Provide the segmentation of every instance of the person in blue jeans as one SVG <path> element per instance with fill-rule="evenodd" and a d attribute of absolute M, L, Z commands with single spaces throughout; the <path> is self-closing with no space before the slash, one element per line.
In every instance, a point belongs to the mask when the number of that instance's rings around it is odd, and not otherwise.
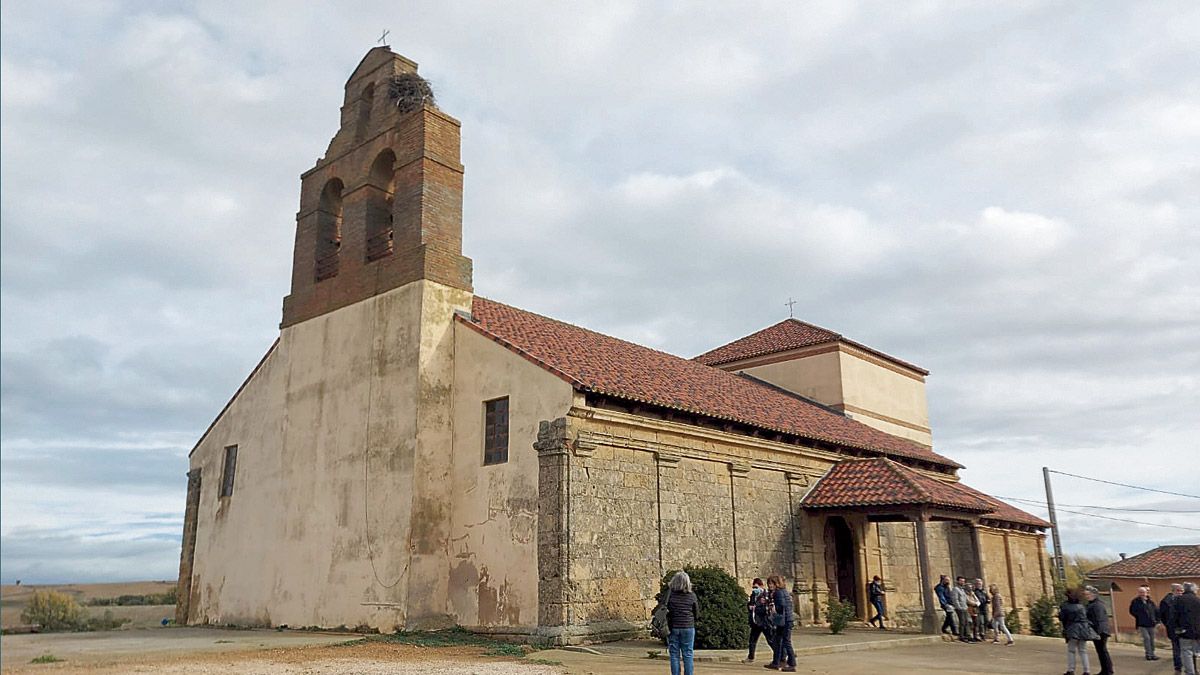
<path fill-rule="evenodd" d="M 671 579 L 668 585 L 670 595 L 667 603 L 669 632 L 668 641 L 671 675 L 680 675 L 682 666 L 683 675 L 693 675 L 693 650 L 695 638 L 695 623 L 699 610 L 697 598 L 693 591 L 689 575 L 685 572 L 679 571 Z"/>
<path fill-rule="evenodd" d="M 768 588 L 773 601 L 774 611 L 773 620 L 775 627 L 775 637 L 773 659 L 765 668 L 787 672 L 796 672 L 796 659 L 791 640 L 791 631 L 794 625 L 794 613 L 791 595 L 788 591 L 781 575 L 773 575 L 767 578 Z"/>

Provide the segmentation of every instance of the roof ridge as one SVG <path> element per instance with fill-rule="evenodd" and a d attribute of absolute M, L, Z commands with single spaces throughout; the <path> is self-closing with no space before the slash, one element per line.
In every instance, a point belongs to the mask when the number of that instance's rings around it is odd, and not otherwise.
<path fill-rule="evenodd" d="M 902 466 L 889 458 L 884 457 L 883 460 L 887 465 L 889 469 L 922 497 L 932 503 L 934 499 L 933 495 L 916 481 L 907 473 L 912 470 Z"/>
<path fill-rule="evenodd" d="M 533 315 L 544 320 L 620 342 L 635 347 L 686 361 L 692 360 L 675 354 L 644 345 L 565 321 L 488 298 L 476 295 L 474 298 L 520 312 Z M 700 363 L 699 365 L 712 368 L 706 364 Z"/>

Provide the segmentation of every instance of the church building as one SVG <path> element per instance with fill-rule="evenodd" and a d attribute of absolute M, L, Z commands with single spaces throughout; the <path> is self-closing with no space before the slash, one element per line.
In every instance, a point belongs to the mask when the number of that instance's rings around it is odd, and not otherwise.
<path fill-rule="evenodd" d="M 884 578 L 892 620 L 935 631 L 933 588 L 940 574 L 985 578 L 1023 611 L 1049 588 L 1043 536 L 1049 523 L 960 483 L 960 464 L 934 451 L 927 413 L 924 369 L 828 330 L 791 318 L 688 360 L 474 295 L 471 260 L 462 255 L 463 166 L 460 162 L 460 123 L 438 108 L 415 63 L 382 46 L 369 51 L 346 83 L 339 127 L 324 155 L 301 178 L 290 295 L 284 298 L 280 335 L 190 452 L 177 611 L 178 624 L 363 628 L 384 631 L 462 626 L 474 631 L 564 644 L 623 637 L 646 629 L 660 577 L 685 565 L 717 565 L 748 587 L 752 578 L 782 573 L 791 585 L 800 624 L 820 623 L 828 596 L 846 598 L 867 618 L 866 584 L 874 574 Z"/>

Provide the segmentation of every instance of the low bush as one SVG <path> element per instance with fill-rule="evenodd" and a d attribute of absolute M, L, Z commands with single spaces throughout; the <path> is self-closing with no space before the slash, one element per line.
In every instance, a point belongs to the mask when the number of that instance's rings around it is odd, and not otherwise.
<path fill-rule="evenodd" d="M 1019 611 L 1016 607 L 1007 613 L 1005 619 L 1005 623 L 1010 632 L 1015 633 L 1020 633 L 1022 626 Z"/>
<path fill-rule="evenodd" d="M 85 619 L 79 630 L 92 631 L 103 631 L 116 629 L 133 620 L 129 618 L 115 618 L 111 610 L 105 610 L 104 615 L 97 617 L 93 616 Z"/>
<path fill-rule="evenodd" d="M 827 618 L 830 628 L 832 634 L 837 634 L 843 631 L 850 621 L 856 614 L 856 609 L 851 603 L 843 602 L 831 595 L 828 599 L 827 604 Z"/>
<path fill-rule="evenodd" d="M 177 603 L 176 589 L 173 588 L 166 592 L 158 594 L 129 594 L 108 598 L 93 598 L 86 603 L 91 606 L 136 606 L 159 605 L 173 605 Z"/>
<path fill-rule="evenodd" d="M 693 567 L 685 566 L 684 570 L 690 577 L 700 610 L 696 626 L 695 649 L 741 649 L 748 647 L 747 595 L 732 576 L 719 567 L 711 566 Z M 660 591 L 656 598 L 660 600 L 666 596 L 667 584 L 678 570 L 671 570 L 662 578 L 660 585 Z"/>
<path fill-rule="evenodd" d="M 21 620 L 28 624 L 36 624 L 45 632 L 55 632 L 81 630 L 86 621 L 84 610 L 70 595 L 54 591 L 40 590 L 34 592 L 21 614 Z"/>
<path fill-rule="evenodd" d="M 1053 598 L 1043 595 L 1034 602 L 1029 611 L 1030 631 L 1034 636 L 1061 637 L 1061 630 L 1057 618 L 1057 604 Z"/>

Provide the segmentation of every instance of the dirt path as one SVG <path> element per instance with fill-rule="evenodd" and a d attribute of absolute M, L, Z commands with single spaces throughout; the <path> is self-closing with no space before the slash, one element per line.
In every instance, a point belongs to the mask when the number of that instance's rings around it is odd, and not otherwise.
<path fill-rule="evenodd" d="M 122 656 L 118 658 L 38 664 L 13 664 L 2 671 L 6 674 L 44 673 L 58 675 L 78 672 L 93 675 L 116 675 L 130 673 L 155 673 L 165 675 L 228 675 L 232 673 L 251 675 L 415 675 L 427 673 L 433 675 L 559 675 L 564 671 L 559 667 L 511 658 L 483 656 L 483 650 L 475 647 L 427 647 L 369 642 L 342 646 L 313 646 L 219 653 L 161 653 L 150 657 Z"/>

